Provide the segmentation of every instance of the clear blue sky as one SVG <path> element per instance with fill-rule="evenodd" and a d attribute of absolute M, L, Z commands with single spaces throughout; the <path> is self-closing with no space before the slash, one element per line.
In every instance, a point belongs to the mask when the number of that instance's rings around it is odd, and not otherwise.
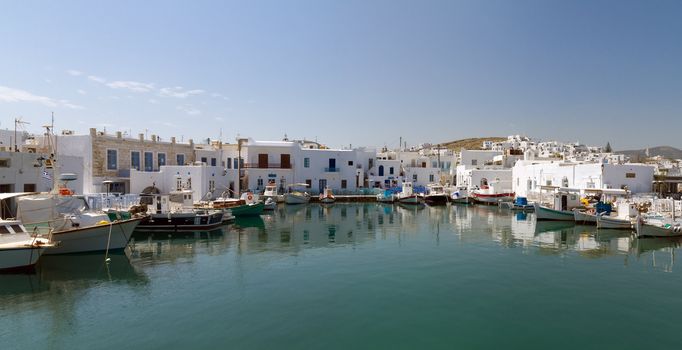
<path fill-rule="evenodd" d="M 0 13 L 0 128 L 13 128 L 13 118 L 22 115 L 31 131 L 48 121 L 50 112 L 55 111 L 57 128 L 86 132 L 89 127 L 129 131 L 196 139 L 218 138 L 221 128 L 224 140 L 233 141 L 237 133 L 258 139 L 315 138 L 330 145 L 397 146 L 400 135 L 410 143 L 449 141 L 458 138 L 515 134 L 601 145 L 609 141 L 617 149 L 667 144 L 682 148 L 682 1 L 480 1 L 307 1 L 99 1 L 5 2 Z"/>

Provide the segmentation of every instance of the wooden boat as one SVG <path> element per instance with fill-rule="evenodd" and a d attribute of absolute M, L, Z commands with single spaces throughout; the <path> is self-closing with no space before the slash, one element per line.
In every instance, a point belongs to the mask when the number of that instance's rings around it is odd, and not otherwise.
<path fill-rule="evenodd" d="M 333 194 L 331 189 L 327 187 L 325 187 L 323 191 L 324 192 L 319 195 L 319 199 L 320 203 L 327 204 L 331 204 L 335 202 L 335 197 Z"/>
<path fill-rule="evenodd" d="M 289 192 L 284 195 L 284 199 L 286 204 L 305 204 L 309 203 L 310 199 L 310 194 L 306 192 L 302 192 L 298 190 L 295 190 L 295 188 L 307 188 L 309 184 L 301 183 L 297 184 L 289 185 Z"/>
<path fill-rule="evenodd" d="M 20 221 L 16 220 L 8 220 L 2 219 L 0 222 L 0 273 L 7 273 L 25 271 L 30 271 L 34 266 L 45 250 L 55 246 L 48 239 L 33 237 L 28 233 Z"/>
<path fill-rule="evenodd" d="M 271 183 L 266 186 L 264 191 L 260 198 L 264 201 L 265 201 L 269 198 L 273 199 L 276 203 L 283 203 L 284 201 L 284 195 L 279 194 L 278 191 L 277 186 Z"/>
<path fill-rule="evenodd" d="M 536 219 L 540 220 L 568 221 L 575 222 L 575 216 L 573 209 L 581 207 L 579 192 L 577 189 L 563 188 L 552 186 L 542 186 L 541 190 L 550 190 L 554 191 L 552 201 L 553 207 L 544 206 L 537 202 L 534 203 L 534 207 Z"/>
<path fill-rule="evenodd" d="M 576 208 L 573 211 L 574 215 L 574 219 L 576 223 L 584 225 L 596 225 L 597 223 L 597 217 L 598 215 L 594 212 L 587 211 Z"/>
<path fill-rule="evenodd" d="M 222 210 L 225 214 L 229 214 L 236 217 L 261 215 L 265 208 L 265 204 L 257 199 L 255 195 L 252 192 L 248 191 L 243 193 L 239 199 L 234 198 L 220 197 L 215 199 L 208 204 L 208 206 L 199 206 L 200 208 Z M 267 198 L 271 200 L 273 198 Z"/>
<path fill-rule="evenodd" d="M 574 213 L 571 211 L 561 210 L 557 210 L 544 206 L 543 206 L 538 203 L 534 203 L 534 209 L 536 216 L 536 220 L 543 220 L 566 221 L 575 221 Z"/>
<path fill-rule="evenodd" d="M 456 191 L 452 192 L 450 199 L 451 202 L 457 204 L 471 204 L 473 203 L 473 199 L 469 194 L 469 192 L 467 188 L 462 186 L 463 187 L 458 187 Z"/>
<path fill-rule="evenodd" d="M 187 231 L 208 230 L 219 227 L 223 222 L 223 209 L 195 208 L 193 201 L 193 191 L 189 190 L 181 190 L 179 191 L 172 191 L 167 195 L 145 195 L 141 196 L 141 203 L 148 206 L 147 216 L 140 224 L 137 228 L 138 231 L 147 231 L 151 230 L 172 232 L 181 231 Z"/>
<path fill-rule="evenodd" d="M 635 223 L 635 228 L 637 237 L 673 237 L 682 236 L 682 223 L 674 221 L 663 222 L 659 221 L 647 221 L 641 217 L 638 217 Z"/>
<path fill-rule="evenodd" d="M 529 204 L 526 197 L 517 197 L 513 203 L 509 203 L 510 205 L 510 209 L 516 211 L 534 211 L 535 208 L 533 204 Z M 501 203 L 505 203 L 507 202 L 503 202 Z"/>
<path fill-rule="evenodd" d="M 600 229 L 619 229 L 630 230 L 633 228 L 633 224 L 631 220 L 605 215 L 597 215 L 597 227 Z"/>
<path fill-rule="evenodd" d="M 45 255 L 91 252 L 122 249 L 126 246 L 135 229 L 143 219 L 145 215 L 137 215 L 128 219 L 112 220 L 106 213 L 91 211 L 83 198 L 71 195 L 42 194 L 40 195 L 20 197 L 17 202 L 17 213 L 18 217 L 30 231 L 35 232 L 44 238 L 48 238 L 60 244 L 46 251 Z"/>
<path fill-rule="evenodd" d="M 427 187 L 427 191 L 424 197 L 425 202 L 430 205 L 445 205 L 448 201 L 448 197 L 442 185 L 436 184 L 428 184 Z"/>
<path fill-rule="evenodd" d="M 397 194 L 397 199 L 398 203 L 402 204 L 415 205 L 423 203 L 423 196 L 413 192 L 413 184 L 410 182 L 405 182 L 402 187 L 402 191 Z"/>

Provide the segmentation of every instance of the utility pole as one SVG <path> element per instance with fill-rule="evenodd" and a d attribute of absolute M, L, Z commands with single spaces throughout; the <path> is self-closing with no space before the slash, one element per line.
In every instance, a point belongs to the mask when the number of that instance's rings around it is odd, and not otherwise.
<path fill-rule="evenodd" d="M 14 152 L 19 152 L 17 141 L 17 131 L 18 125 L 31 124 L 23 121 L 21 117 L 17 117 L 19 118 L 15 118 L 14 123 Z"/>

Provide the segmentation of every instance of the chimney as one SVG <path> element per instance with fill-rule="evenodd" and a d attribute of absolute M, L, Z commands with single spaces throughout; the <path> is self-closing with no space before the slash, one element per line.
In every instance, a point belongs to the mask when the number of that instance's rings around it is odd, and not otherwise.
<path fill-rule="evenodd" d="M 116 133 L 116 137 L 119 139 L 123 138 L 122 137 L 122 133 L 121 131 L 117 131 Z"/>
<path fill-rule="evenodd" d="M 96 128 L 91 128 L 89 129 L 90 131 L 90 136 L 96 136 L 96 132 L 97 132 Z"/>
<path fill-rule="evenodd" d="M 176 143 L 176 138 L 175 137 L 171 137 L 171 143 L 174 144 Z"/>
<path fill-rule="evenodd" d="M 153 134 L 152 133 L 151 138 L 152 142 L 156 142 L 157 140 L 157 136 Z"/>
<path fill-rule="evenodd" d="M 139 133 L 139 139 L 142 143 L 144 140 L 144 135 L 143 133 Z"/>
<path fill-rule="evenodd" d="M 194 145 L 193 140 L 194 139 L 189 139 L 189 145 L 192 146 Z"/>

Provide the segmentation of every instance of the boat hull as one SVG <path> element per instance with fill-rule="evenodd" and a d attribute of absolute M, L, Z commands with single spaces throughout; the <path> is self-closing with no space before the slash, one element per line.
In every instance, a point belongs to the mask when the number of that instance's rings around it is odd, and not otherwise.
<path fill-rule="evenodd" d="M 424 200 L 427 204 L 432 205 L 446 205 L 448 201 L 448 197 L 444 194 L 440 195 L 425 195 Z"/>
<path fill-rule="evenodd" d="M 574 213 L 571 211 L 563 211 L 551 209 L 540 205 L 536 203 L 534 206 L 536 218 L 538 220 L 566 221 L 575 221 Z"/>
<path fill-rule="evenodd" d="M 580 224 L 587 225 L 596 225 L 597 223 L 597 215 L 588 213 L 581 211 L 578 210 L 574 210 L 574 216 L 575 222 Z"/>
<path fill-rule="evenodd" d="M 29 246 L 27 247 L 5 248 L 0 248 L 0 273 L 26 272 L 30 272 L 33 268 L 42 254 L 46 251 L 46 247 L 34 246 Z"/>
<path fill-rule="evenodd" d="M 635 225 L 637 237 L 675 237 L 682 236 L 682 226 L 674 226 L 654 225 L 643 222 L 639 220 Z"/>
<path fill-rule="evenodd" d="M 310 199 L 308 196 L 304 196 L 293 194 L 286 194 L 285 197 L 285 203 L 288 204 L 304 204 L 309 203 Z"/>
<path fill-rule="evenodd" d="M 404 204 L 409 204 L 414 205 L 423 203 L 422 202 L 422 198 L 421 198 L 417 195 L 411 195 L 409 196 L 403 197 L 399 197 L 398 200 L 399 203 Z"/>
<path fill-rule="evenodd" d="M 230 207 L 231 214 L 236 217 L 247 216 L 253 216 L 262 215 L 264 208 L 264 203 L 251 204 L 251 205 L 247 204 L 234 207 Z"/>
<path fill-rule="evenodd" d="M 505 193 L 489 195 L 477 193 L 474 193 L 473 196 L 474 200 L 478 203 L 485 204 L 497 204 L 501 202 L 513 202 L 515 195 L 514 193 Z"/>
<path fill-rule="evenodd" d="M 65 254 L 102 251 L 122 249 L 126 247 L 129 240 L 133 232 L 138 226 L 143 219 L 141 218 L 133 218 L 133 219 L 117 221 L 110 224 L 93 226 L 82 228 L 77 228 L 53 233 L 52 241 L 59 242 L 57 246 L 45 251 L 45 255 Z"/>
<path fill-rule="evenodd" d="M 602 215 L 597 217 L 597 227 L 600 229 L 613 229 L 632 230 L 632 222 L 629 220 L 614 218 L 607 216 Z"/>
<path fill-rule="evenodd" d="M 320 203 L 325 204 L 331 204 L 335 202 L 335 198 L 333 197 L 324 197 L 319 199 Z"/>
<path fill-rule="evenodd" d="M 222 225 L 224 213 L 222 211 L 204 215 L 199 215 L 191 213 L 165 214 L 153 214 L 143 220 L 137 227 L 137 231 L 163 231 L 167 232 L 186 231 L 208 230 L 216 228 Z"/>
<path fill-rule="evenodd" d="M 470 197 L 466 196 L 468 197 L 463 197 L 451 198 L 451 202 L 457 204 L 472 204 L 474 201 L 472 197 Z"/>

